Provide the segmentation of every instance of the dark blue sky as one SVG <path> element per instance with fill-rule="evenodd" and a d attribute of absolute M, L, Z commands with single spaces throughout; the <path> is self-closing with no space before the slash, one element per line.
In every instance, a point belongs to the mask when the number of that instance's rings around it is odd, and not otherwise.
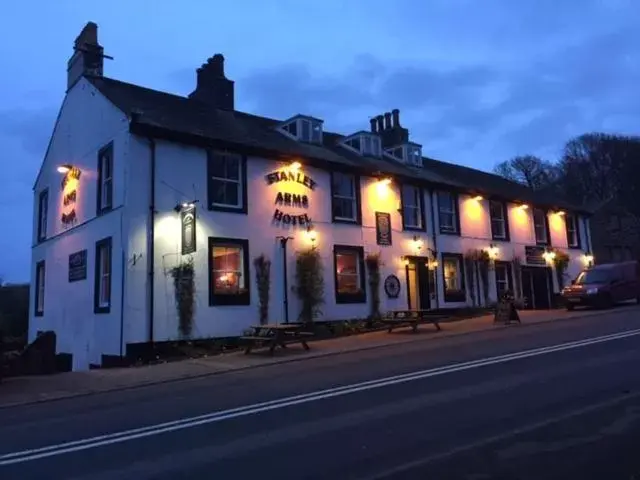
<path fill-rule="evenodd" d="M 410 129 L 413 140 L 423 144 L 424 155 L 489 170 L 498 162 L 518 154 L 533 153 L 549 159 L 558 158 L 565 140 L 580 133 L 597 130 L 640 134 L 640 36 L 636 27 L 640 14 L 639 0 L 325 0 L 321 2 L 286 0 L 200 0 L 140 2 L 128 0 L 101 2 L 26 0 L 4 4 L 0 18 L 0 142 L 5 168 L 0 179 L 0 222 L 6 234 L 0 236 L 0 276 L 6 281 L 28 280 L 31 248 L 32 189 L 65 88 L 66 66 L 74 39 L 87 20 L 98 22 L 100 39 L 106 54 L 116 57 L 105 65 L 106 76 L 180 94 L 188 94 L 194 87 L 195 69 L 213 53 L 224 53 L 228 76 L 236 81 L 236 107 L 244 111 L 285 118 L 301 112 L 325 119 L 325 129 L 347 133 L 368 127 L 368 117 L 399 107 L 403 124 Z"/>

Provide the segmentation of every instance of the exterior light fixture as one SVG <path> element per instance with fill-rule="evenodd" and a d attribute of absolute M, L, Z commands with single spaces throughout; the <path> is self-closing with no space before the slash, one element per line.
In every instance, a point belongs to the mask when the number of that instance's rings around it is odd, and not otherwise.
<path fill-rule="evenodd" d="M 545 250 L 545 251 L 542 256 L 547 261 L 545 262 L 552 263 L 556 256 L 556 252 L 552 250 Z"/>
<path fill-rule="evenodd" d="M 589 252 L 585 252 L 585 253 L 583 256 L 583 262 L 584 262 L 586 266 L 590 267 L 593 265 L 594 259 L 594 255 Z"/>
<path fill-rule="evenodd" d="M 73 166 L 69 164 L 62 164 L 64 165 L 59 165 L 57 168 L 57 172 L 62 174 L 66 174 L 72 170 L 73 168 Z"/>
<path fill-rule="evenodd" d="M 423 243 L 420 237 L 416 235 L 414 235 L 412 241 L 413 239 L 413 245 L 414 249 L 418 252 L 422 249 Z"/>
<path fill-rule="evenodd" d="M 555 213 L 559 216 L 565 216 L 566 212 L 562 210 L 560 210 Z"/>
<path fill-rule="evenodd" d="M 293 161 L 289 166 L 289 167 L 292 171 L 296 171 L 300 169 L 302 166 L 300 162 L 296 161 Z"/>
<path fill-rule="evenodd" d="M 389 178 L 382 178 L 384 179 L 380 179 L 379 181 L 381 185 L 387 186 L 391 184 L 391 179 Z"/>
<path fill-rule="evenodd" d="M 519 208 L 523 210 L 527 210 L 529 207 L 530 206 L 526 204 L 523 204 L 519 205 Z"/>
<path fill-rule="evenodd" d="M 484 197 L 480 195 L 476 195 L 473 199 L 478 202 L 482 201 L 484 198 Z"/>
<path fill-rule="evenodd" d="M 193 208 L 198 201 L 199 200 L 192 200 L 194 201 L 179 203 L 175 205 L 174 210 L 175 210 L 177 214 L 184 210 L 191 208 Z"/>
<path fill-rule="evenodd" d="M 488 249 L 487 251 L 489 255 L 490 258 L 494 260 L 498 257 L 499 251 L 499 247 L 494 244 L 490 244 Z"/>
<path fill-rule="evenodd" d="M 317 233 L 314 227 L 311 224 L 307 226 L 306 233 L 306 238 L 313 244 L 316 242 L 317 238 Z"/>

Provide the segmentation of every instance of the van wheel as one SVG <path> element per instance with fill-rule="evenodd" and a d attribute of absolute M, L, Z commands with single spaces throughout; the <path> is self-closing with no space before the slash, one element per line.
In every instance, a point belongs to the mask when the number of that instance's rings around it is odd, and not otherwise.
<path fill-rule="evenodd" d="M 612 298 L 611 295 L 605 295 L 607 296 L 603 296 L 598 306 L 602 309 L 612 308 L 614 303 Z"/>

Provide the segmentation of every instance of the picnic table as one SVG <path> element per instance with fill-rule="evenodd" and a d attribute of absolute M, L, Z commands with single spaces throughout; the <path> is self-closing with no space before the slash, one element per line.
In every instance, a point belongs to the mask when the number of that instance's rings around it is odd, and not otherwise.
<path fill-rule="evenodd" d="M 442 330 L 439 324 L 439 320 L 446 318 L 447 315 L 429 310 L 420 310 L 408 309 L 406 310 L 395 310 L 387 312 L 386 316 L 382 318 L 382 322 L 388 325 L 388 332 L 391 333 L 395 327 L 396 328 L 411 326 L 413 333 L 417 333 L 418 325 L 422 323 L 432 323 L 438 331 Z"/>
<path fill-rule="evenodd" d="M 287 348 L 287 345 L 293 343 L 300 343 L 306 351 L 310 349 L 306 339 L 313 335 L 313 332 L 305 331 L 302 323 L 288 323 L 284 324 L 272 324 L 256 325 L 251 327 L 253 331 L 252 334 L 240 337 L 246 343 L 245 354 L 249 354 L 254 347 L 268 346 L 272 356 L 276 347 Z"/>

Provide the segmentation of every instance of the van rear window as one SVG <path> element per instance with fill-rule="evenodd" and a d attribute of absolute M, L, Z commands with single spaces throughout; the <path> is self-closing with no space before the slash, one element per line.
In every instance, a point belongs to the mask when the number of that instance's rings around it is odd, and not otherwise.
<path fill-rule="evenodd" d="M 608 270 L 602 270 L 595 269 L 591 270 L 587 270 L 580 273 L 576 280 L 575 284 L 582 284 L 586 285 L 591 284 L 596 284 L 609 283 L 611 276 L 611 272 Z"/>

